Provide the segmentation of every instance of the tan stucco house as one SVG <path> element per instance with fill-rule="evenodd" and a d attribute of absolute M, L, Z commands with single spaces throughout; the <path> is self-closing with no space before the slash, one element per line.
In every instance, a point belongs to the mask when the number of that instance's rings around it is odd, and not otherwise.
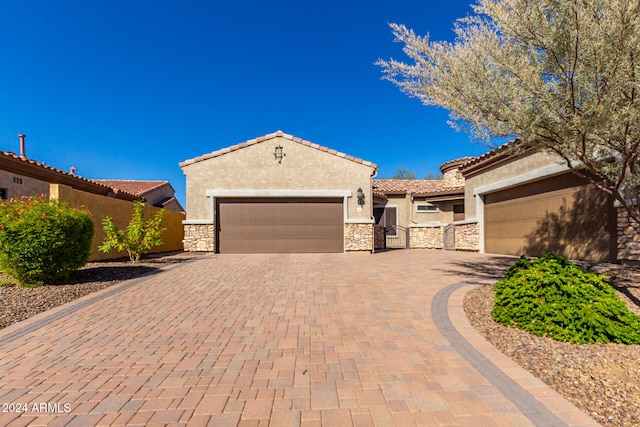
<path fill-rule="evenodd" d="M 0 199 L 7 199 L 43 195 L 47 197 L 51 197 L 50 190 L 52 184 L 64 185 L 73 189 L 93 194 L 131 201 L 140 199 L 136 195 L 117 189 L 96 181 L 79 176 L 75 173 L 76 167 L 67 172 L 30 158 L 26 154 L 25 134 L 20 134 L 19 154 L 9 151 L 0 151 Z"/>
<path fill-rule="evenodd" d="M 208 251 L 222 253 L 281 252 L 336 252 L 373 250 L 373 197 L 371 181 L 377 170 L 375 164 L 302 139 L 280 131 L 273 133 L 182 162 L 180 166 L 186 176 L 186 211 L 184 247 L 186 251 Z"/>
<path fill-rule="evenodd" d="M 373 179 L 377 171 L 376 165 L 278 131 L 180 163 L 187 180 L 187 217 L 184 223 L 184 250 L 222 252 L 323 252 L 374 251 L 385 248 L 430 248 L 474 251 L 496 254 L 538 256 L 550 251 L 574 259 L 597 261 L 640 261 L 639 228 L 612 199 L 586 180 L 572 173 L 559 157 L 533 150 L 514 150 L 519 141 L 512 141 L 479 157 L 452 160 L 441 165 L 443 180 L 413 180 Z"/>
<path fill-rule="evenodd" d="M 145 197 L 129 192 L 122 188 L 112 187 L 107 183 L 85 178 L 77 174 L 74 166 L 67 172 L 27 157 L 24 134 L 19 134 L 20 144 L 19 155 L 9 151 L 0 151 L 0 198 L 8 199 L 43 195 L 47 198 L 61 200 L 74 207 L 84 206 L 91 212 L 94 225 L 94 235 L 91 249 L 90 260 L 97 260 L 123 257 L 127 252 L 111 252 L 107 254 L 100 252 L 98 248 L 106 236 L 102 224 L 106 216 L 112 217 L 119 228 L 125 228 L 130 220 L 133 212 L 133 201 L 146 201 Z M 179 251 L 182 247 L 184 212 L 167 211 L 164 216 L 164 225 L 165 229 L 162 246 L 154 248 L 153 252 Z M 160 209 L 147 204 L 144 209 L 147 219 Z"/>
<path fill-rule="evenodd" d="M 474 158 L 467 157 L 450 161 L 441 165 L 442 179 L 421 180 L 377 179 L 373 181 L 374 201 L 374 216 L 376 223 L 376 248 L 425 248 L 469 250 L 469 242 L 454 241 L 453 224 L 461 225 L 465 222 L 464 199 L 464 178 L 460 171 L 461 166 Z"/>
<path fill-rule="evenodd" d="M 571 173 L 565 162 L 557 156 L 537 151 L 529 150 L 514 153 L 516 139 L 465 164 L 460 170 L 465 178 L 465 212 L 467 220 L 475 223 L 478 236 L 478 251 L 484 253 L 537 256 L 549 251 L 575 259 L 598 261 L 612 261 L 628 259 L 626 254 L 618 254 L 617 214 L 612 197 L 607 195 L 583 178 Z"/>

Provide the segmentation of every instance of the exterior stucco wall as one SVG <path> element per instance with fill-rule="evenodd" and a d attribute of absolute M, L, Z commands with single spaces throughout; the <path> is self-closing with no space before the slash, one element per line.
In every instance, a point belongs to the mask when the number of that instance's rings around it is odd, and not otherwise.
<path fill-rule="evenodd" d="M 279 190 L 302 191 L 314 190 L 321 191 L 331 190 L 350 191 L 352 196 L 347 199 L 347 219 L 351 221 L 372 221 L 372 198 L 371 176 L 374 171 L 374 167 L 354 162 L 282 137 L 275 138 L 215 157 L 186 165 L 182 167 L 186 177 L 186 208 L 188 221 L 213 221 L 213 216 L 211 200 L 205 194 L 207 190 L 236 190 L 259 191 Z M 282 146 L 285 156 L 280 164 L 274 157 L 274 150 L 277 145 Z M 357 202 L 357 189 L 361 187 L 365 195 L 365 205 L 359 206 Z"/>
<path fill-rule="evenodd" d="M 42 195 L 49 196 L 49 184 L 48 182 L 5 171 L 0 169 L 0 188 L 6 189 L 6 195 L 7 199 L 14 198 L 19 198 L 23 196 L 35 196 Z M 22 183 L 14 183 L 14 177 L 21 179 Z"/>
<path fill-rule="evenodd" d="M 454 204 L 462 204 L 463 200 L 455 201 L 437 201 L 431 202 L 427 201 L 423 198 L 417 198 L 412 201 L 410 195 L 388 195 L 385 203 L 381 203 L 374 205 L 377 207 L 398 207 L 398 212 L 397 220 L 399 226 L 407 227 L 412 224 L 439 223 L 443 223 L 447 224 L 454 222 L 454 213 L 453 208 Z M 416 212 L 416 204 L 432 203 L 438 207 L 438 212 Z"/>
<path fill-rule="evenodd" d="M 112 217 L 116 226 L 120 229 L 126 228 L 130 221 L 134 210 L 134 204 L 128 201 L 82 191 L 64 185 L 50 184 L 50 198 L 65 201 L 69 206 L 76 207 L 84 206 L 91 213 L 94 224 L 94 233 L 90 255 L 90 261 L 97 260 L 113 259 L 128 256 L 126 251 L 103 253 L 98 249 L 106 237 L 102 223 L 106 216 Z M 158 211 L 163 211 L 164 215 L 163 220 L 163 245 L 152 248 L 153 253 L 183 250 L 183 244 L 184 232 L 182 222 L 184 218 L 184 213 L 164 210 L 145 204 L 144 209 L 145 220 L 152 218 Z"/>
<path fill-rule="evenodd" d="M 174 197 L 175 193 L 170 185 L 165 185 L 145 194 L 144 195 L 147 203 L 153 205 L 161 201 L 171 197 Z M 168 210 L 182 211 L 178 203 L 172 203 L 164 207 Z"/>
<path fill-rule="evenodd" d="M 499 183 L 524 174 L 531 173 L 543 168 L 554 165 L 560 165 L 564 163 L 559 157 L 540 152 L 536 152 L 525 155 L 499 163 L 488 169 L 467 175 L 465 181 L 465 213 L 466 219 L 473 219 L 477 218 L 475 194 L 476 189 L 487 185 Z"/>
<path fill-rule="evenodd" d="M 376 203 L 374 207 L 384 207 L 388 208 L 397 207 L 397 215 L 396 219 L 399 226 L 407 227 L 411 221 L 411 203 L 409 195 L 388 195 L 386 201 L 382 203 Z"/>
<path fill-rule="evenodd" d="M 446 224 L 452 223 L 454 220 L 454 204 L 462 204 L 463 200 L 453 201 L 439 201 L 427 202 L 436 205 L 439 211 L 435 212 L 416 212 L 416 205 L 425 203 L 424 199 L 415 199 L 412 207 L 413 213 L 412 223 L 421 224 L 435 222 Z"/>

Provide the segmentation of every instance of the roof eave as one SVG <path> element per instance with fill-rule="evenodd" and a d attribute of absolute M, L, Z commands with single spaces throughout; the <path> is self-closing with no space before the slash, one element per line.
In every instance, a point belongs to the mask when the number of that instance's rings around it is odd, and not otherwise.
<path fill-rule="evenodd" d="M 447 196 L 452 199 L 456 198 L 464 198 L 464 189 L 457 189 L 455 190 L 447 190 L 435 192 L 423 193 L 414 193 L 411 195 L 415 198 L 418 197 L 420 198 L 425 197 L 423 198 L 440 197 Z"/>
<path fill-rule="evenodd" d="M 79 190 L 95 194 L 107 196 L 113 196 L 117 198 L 131 201 L 140 199 L 129 193 L 114 191 L 109 187 L 90 180 L 47 167 L 32 160 L 24 159 L 6 153 L 0 156 L 0 169 L 3 170 L 36 179 L 39 179 L 50 183 L 66 185 Z"/>

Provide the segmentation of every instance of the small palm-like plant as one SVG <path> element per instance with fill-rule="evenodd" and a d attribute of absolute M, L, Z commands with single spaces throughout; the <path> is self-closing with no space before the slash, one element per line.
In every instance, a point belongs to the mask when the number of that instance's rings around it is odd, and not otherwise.
<path fill-rule="evenodd" d="M 103 221 L 103 227 L 106 234 L 105 240 L 98 250 L 107 253 L 115 249 L 120 251 L 126 250 L 132 263 L 138 262 L 141 256 L 149 251 L 152 247 L 163 245 L 162 236 L 165 229 L 162 227 L 164 211 L 160 211 L 151 219 L 147 221 L 144 220 L 144 207 L 142 201 L 136 201 L 134 204 L 134 211 L 131 220 L 125 230 L 120 230 L 115 224 L 112 217 L 107 216 Z"/>

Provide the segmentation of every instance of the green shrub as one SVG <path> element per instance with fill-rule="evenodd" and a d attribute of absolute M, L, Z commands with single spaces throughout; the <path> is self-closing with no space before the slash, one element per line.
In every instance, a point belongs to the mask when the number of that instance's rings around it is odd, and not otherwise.
<path fill-rule="evenodd" d="M 163 244 L 162 236 L 165 229 L 162 227 L 164 211 L 160 210 L 153 218 L 147 221 L 144 220 L 144 207 L 143 203 L 139 201 L 134 201 L 134 210 L 131 221 L 125 230 L 118 229 L 111 217 L 106 217 L 103 222 L 103 226 L 106 234 L 105 240 L 98 250 L 107 253 L 114 249 L 121 250 L 126 250 L 132 263 L 136 262 L 140 259 L 141 255 L 147 252 L 154 246 L 159 246 Z"/>
<path fill-rule="evenodd" d="M 0 201 L 0 268 L 2 272 L 14 278 L 21 284 L 27 286 L 36 286 L 46 283 L 58 283 L 69 276 L 70 272 L 84 266 L 88 261 L 93 233 L 93 221 L 88 211 L 69 207 L 64 203 L 56 200 L 47 200 L 44 196 L 28 198 L 24 197 L 20 200 Z"/>
<path fill-rule="evenodd" d="M 557 340 L 575 343 L 610 343 L 640 344 L 640 317 L 630 312 L 624 302 L 620 300 L 615 291 L 606 281 L 606 277 L 590 271 L 585 271 L 565 258 L 551 254 L 547 254 L 540 258 L 529 260 L 523 257 L 508 269 L 503 280 L 497 283 L 494 288 L 496 295 L 492 315 L 496 322 L 521 329 L 537 335 L 550 337 Z"/>

